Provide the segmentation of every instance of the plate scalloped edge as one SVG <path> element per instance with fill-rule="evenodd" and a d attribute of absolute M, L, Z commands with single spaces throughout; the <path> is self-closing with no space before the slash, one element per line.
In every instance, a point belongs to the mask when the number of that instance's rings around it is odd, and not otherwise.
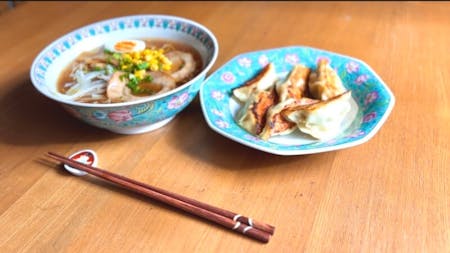
<path fill-rule="evenodd" d="M 237 55 L 223 65 L 213 73 L 208 76 L 201 86 L 200 91 L 200 101 L 204 117 L 210 128 L 223 136 L 242 144 L 268 153 L 280 155 L 297 155 L 310 154 L 330 151 L 352 147 L 367 142 L 376 134 L 387 119 L 393 109 L 395 102 L 395 97 L 389 88 L 369 65 L 358 59 L 337 53 L 305 46 L 290 46 L 288 47 L 274 48 L 244 53 Z M 347 89 L 352 90 L 352 95 L 359 108 L 358 116 L 349 128 L 339 137 L 326 141 L 307 141 L 300 144 L 290 144 L 286 145 L 263 140 L 248 133 L 235 122 L 229 106 L 231 97 L 230 91 L 254 76 L 267 62 L 274 62 L 278 73 L 288 73 L 294 64 L 301 63 L 314 68 L 317 60 L 324 57 L 330 59 L 330 64 L 338 73 Z"/>

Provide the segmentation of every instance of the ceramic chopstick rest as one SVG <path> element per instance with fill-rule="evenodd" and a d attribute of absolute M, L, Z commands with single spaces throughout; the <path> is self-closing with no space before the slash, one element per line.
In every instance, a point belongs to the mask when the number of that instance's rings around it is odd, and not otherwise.
<path fill-rule="evenodd" d="M 69 156 L 70 159 L 95 167 L 97 164 L 98 159 L 96 154 L 93 150 L 85 149 L 86 150 L 81 150 Z M 89 173 L 74 168 L 66 164 L 64 164 L 64 168 L 72 174 L 78 176 L 83 176 Z"/>

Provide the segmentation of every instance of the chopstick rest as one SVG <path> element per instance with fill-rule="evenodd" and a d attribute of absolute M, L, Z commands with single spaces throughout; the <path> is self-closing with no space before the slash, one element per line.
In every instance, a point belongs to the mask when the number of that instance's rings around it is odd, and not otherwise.
<path fill-rule="evenodd" d="M 81 163 L 95 167 L 97 166 L 98 160 L 97 154 L 92 150 L 88 149 L 84 149 L 76 152 L 68 157 L 71 159 Z M 74 175 L 79 176 L 83 176 L 88 174 L 87 172 L 74 168 L 66 164 L 64 164 L 64 168 L 69 172 Z"/>
<path fill-rule="evenodd" d="M 273 233 L 275 228 L 272 226 L 261 222 L 255 221 L 250 218 L 222 209 L 173 193 L 134 180 L 93 166 L 70 159 L 52 152 L 48 152 L 48 156 L 70 166 L 118 185 L 122 187 L 144 195 L 189 213 L 216 223 L 232 230 L 243 234 L 259 241 L 267 243 Z"/>

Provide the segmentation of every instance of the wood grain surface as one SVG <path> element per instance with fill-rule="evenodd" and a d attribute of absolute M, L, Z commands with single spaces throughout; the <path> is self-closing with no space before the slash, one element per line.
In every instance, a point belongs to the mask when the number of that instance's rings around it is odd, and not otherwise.
<path fill-rule="evenodd" d="M 450 53 L 450 4 L 445 2 L 113 2 L 24 2 L 0 15 L 0 252 L 450 252 Z M 396 98 L 395 108 L 380 130 L 369 142 L 348 149 L 317 154 L 285 157 L 254 150 L 225 138 L 211 130 L 204 120 L 198 99 L 163 129 L 141 135 L 118 135 L 89 126 L 73 118 L 59 106 L 34 90 L 29 77 L 31 63 L 41 49 L 64 34 L 95 21 L 132 14 L 170 14 L 192 19 L 205 25 L 216 35 L 220 46 L 219 56 L 211 72 L 238 54 L 250 51 L 295 45 L 311 46 L 359 58 L 369 64 L 389 86 Z M 250 216 L 276 226 L 275 234 L 267 245 L 260 243 L 159 203 L 91 177 L 73 177 L 43 156 L 48 150 L 67 155 L 84 148 L 95 149 L 100 159 L 98 167 L 220 207 Z"/>

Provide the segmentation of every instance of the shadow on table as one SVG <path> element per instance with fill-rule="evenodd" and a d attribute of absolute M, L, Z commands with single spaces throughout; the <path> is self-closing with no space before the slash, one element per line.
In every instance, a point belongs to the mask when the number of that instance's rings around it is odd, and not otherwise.
<path fill-rule="evenodd" d="M 1 110 L 0 117 L 0 141 L 6 143 L 17 145 L 39 145 L 53 143 L 66 143 L 76 141 L 90 141 L 115 138 L 119 138 L 122 136 L 88 125 L 73 117 L 68 113 L 57 103 L 47 98 L 36 91 L 28 78 L 19 82 L 15 85 L 11 85 L 12 89 L 6 92 L 4 96 L 0 98 L 0 106 Z"/>
<path fill-rule="evenodd" d="M 127 138 L 127 135 L 116 134 L 89 125 L 73 117 L 63 109 L 60 105 L 37 92 L 32 85 L 30 80 L 26 78 L 15 85 L 0 98 L 0 107 L 2 111 L 0 115 L 0 141 L 6 143 L 17 145 L 40 145 L 60 143 L 101 141 L 116 138 Z M 274 166 L 291 163 L 297 163 L 301 160 L 313 159 L 317 156 L 326 156 L 335 153 L 295 156 L 280 156 L 253 149 L 226 138 L 210 129 L 203 116 L 198 97 L 181 113 L 177 117 L 176 122 L 171 123 L 171 130 L 173 134 L 168 135 L 171 148 L 179 149 L 201 161 L 214 164 L 221 169 L 238 170 Z"/>
<path fill-rule="evenodd" d="M 169 142 L 175 149 L 179 149 L 201 161 L 214 164 L 219 169 L 236 170 L 259 169 L 263 167 L 271 167 L 282 166 L 291 163 L 302 164 L 298 161 L 306 161 L 302 167 L 307 168 L 309 160 L 314 160 L 318 157 L 325 158 L 323 157 L 334 156 L 334 152 L 330 152 L 318 154 L 290 156 L 284 156 L 272 154 L 251 148 L 231 140 L 213 131 L 207 124 L 203 116 L 200 103 L 195 100 L 185 111 L 178 116 L 177 124 L 173 126 L 171 138 Z"/>

